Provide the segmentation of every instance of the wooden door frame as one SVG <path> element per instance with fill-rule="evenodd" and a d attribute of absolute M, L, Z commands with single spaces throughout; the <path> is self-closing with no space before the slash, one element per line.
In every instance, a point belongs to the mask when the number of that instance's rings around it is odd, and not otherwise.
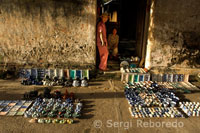
<path fill-rule="evenodd" d="M 141 54 L 141 60 L 139 66 L 142 67 L 143 67 L 145 63 L 146 53 L 147 47 L 148 33 L 149 29 L 150 17 L 150 10 L 152 2 L 152 0 L 147 0 L 146 3 L 145 15 L 144 22 L 144 29 L 142 35 L 143 35 L 141 44 L 139 45 L 142 45 L 141 52 L 142 56 Z"/>

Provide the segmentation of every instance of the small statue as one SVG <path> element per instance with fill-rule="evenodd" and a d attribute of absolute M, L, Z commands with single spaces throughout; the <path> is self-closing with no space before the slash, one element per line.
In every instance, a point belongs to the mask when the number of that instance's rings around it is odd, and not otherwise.
<path fill-rule="evenodd" d="M 80 86 L 80 81 L 78 77 L 74 80 L 73 81 L 72 86 L 76 87 Z"/>
<path fill-rule="evenodd" d="M 85 76 L 83 80 L 82 78 L 81 85 L 83 87 L 87 87 L 88 86 L 88 82 L 86 77 Z"/>
<path fill-rule="evenodd" d="M 73 83 L 72 79 L 67 79 L 64 83 L 65 88 L 66 87 L 68 87 L 72 86 L 72 81 Z"/>

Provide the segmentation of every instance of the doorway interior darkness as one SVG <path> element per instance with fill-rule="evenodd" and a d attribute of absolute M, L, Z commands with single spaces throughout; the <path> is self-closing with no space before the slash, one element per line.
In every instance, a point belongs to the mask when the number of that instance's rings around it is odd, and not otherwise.
<path fill-rule="evenodd" d="M 144 21 L 147 20 L 146 14 L 147 15 L 148 8 L 147 7 L 149 0 L 104 0 L 104 3 L 103 10 L 109 13 L 110 13 L 111 17 L 113 16 L 113 12 L 117 11 L 117 22 L 112 22 L 108 21 L 106 24 L 107 30 L 107 34 L 111 34 L 113 27 L 117 27 L 119 36 L 120 37 L 119 48 L 119 54 L 126 57 L 135 56 L 142 58 L 145 45 L 144 46 L 144 41 L 145 35 L 148 30 L 145 30 L 145 26 L 148 24 Z"/>

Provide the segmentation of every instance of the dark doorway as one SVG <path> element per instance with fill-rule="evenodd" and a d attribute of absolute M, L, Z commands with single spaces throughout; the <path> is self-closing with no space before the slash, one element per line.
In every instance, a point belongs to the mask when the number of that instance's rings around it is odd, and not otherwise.
<path fill-rule="evenodd" d="M 149 10 L 148 6 L 150 5 L 150 0 L 103 0 L 104 2 L 102 7 L 101 10 L 102 11 L 110 13 L 110 14 L 112 18 L 113 12 L 117 12 L 117 21 L 113 22 L 114 21 L 108 21 L 106 24 L 107 30 L 107 34 L 111 34 L 114 27 L 116 27 L 118 30 L 119 39 L 118 50 L 120 56 L 123 57 L 137 56 L 141 59 L 145 57 L 146 45 L 148 26 L 149 17 L 148 17 L 150 8 Z"/>
<path fill-rule="evenodd" d="M 120 19 L 120 34 L 121 40 L 125 40 L 136 41 L 136 35 L 137 15 L 138 1 L 122 0 L 121 2 Z"/>
<path fill-rule="evenodd" d="M 114 12 L 112 11 L 117 11 L 118 13 L 118 20 L 116 24 L 114 24 L 118 26 L 118 33 L 120 37 L 119 50 L 119 54 L 126 56 L 137 56 L 141 57 L 142 46 L 142 38 L 144 33 L 145 19 L 147 4 L 147 0 L 133 0 L 135 1 L 127 0 L 113 0 L 113 1 L 106 5 L 104 5 L 105 9 L 104 10 L 110 13 Z M 112 22 L 108 22 L 107 24 L 108 29 L 108 33 L 111 33 L 111 28 L 113 24 Z"/>

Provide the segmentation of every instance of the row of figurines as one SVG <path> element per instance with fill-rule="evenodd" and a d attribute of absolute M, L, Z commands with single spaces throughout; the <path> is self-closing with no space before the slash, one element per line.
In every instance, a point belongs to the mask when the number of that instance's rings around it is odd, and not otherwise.
<path fill-rule="evenodd" d="M 151 87 L 144 87 L 139 85 L 137 86 L 126 86 L 124 93 L 125 93 L 125 97 L 127 98 L 129 104 L 133 106 L 133 105 L 150 106 L 175 106 L 176 104 L 179 100 L 180 99 L 176 96 L 175 95 L 173 91 L 166 88 L 159 89 L 161 88 L 155 86 L 158 86 L 154 83 L 152 83 Z"/>
<path fill-rule="evenodd" d="M 57 123 L 60 124 L 73 124 L 74 122 L 74 120 L 72 119 L 57 119 L 43 118 L 37 119 L 39 118 L 34 118 L 28 121 L 31 123 L 40 123 L 45 124 L 43 123 L 48 124 L 52 123 L 57 124 Z"/>
<path fill-rule="evenodd" d="M 125 82 L 126 83 L 131 83 L 145 81 L 149 81 L 164 82 L 188 82 L 189 80 L 189 75 L 185 74 L 150 74 L 146 73 L 148 74 L 139 73 L 141 74 L 137 73 L 129 73 L 131 72 L 127 73 L 126 72 L 121 74 L 121 81 Z"/>
<path fill-rule="evenodd" d="M 150 81 L 150 74 L 142 74 L 134 73 L 136 74 L 130 73 L 122 73 L 121 76 L 121 81 L 125 83 L 132 83 L 137 82 Z"/>
<path fill-rule="evenodd" d="M 148 71 L 148 69 L 144 68 L 127 68 L 121 67 L 120 70 L 122 73 L 135 73 L 146 74 Z"/>
<path fill-rule="evenodd" d="M 158 82 L 158 85 L 162 88 L 177 89 L 187 89 L 194 90 L 198 90 L 198 88 L 194 85 L 189 82 Z"/>
<path fill-rule="evenodd" d="M 176 107 L 141 107 L 143 108 L 135 107 L 129 107 L 129 110 L 131 114 L 134 118 L 140 118 L 155 117 L 172 117 L 170 118 L 184 117 L 184 116 L 181 112 L 180 113 Z"/>
<path fill-rule="evenodd" d="M 41 101 L 40 101 L 37 99 L 36 99 L 31 108 L 24 113 L 24 117 L 31 117 L 36 118 L 45 117 L 56 118 L 54 117 L 63 118 L 72 118 L 70 117 L 76 118 L 81 116 L 81 112 L 83 105 L 81 102 L 75 103 L 68 99 L 64 101 L 62 101 L 58 99 L 46 99 L 46 98 Z"/>
<path fill-rule="evenodd" d="M 46 75 L 50 78 L 53 79 L 54 77 L 58 77 L 60 79 L 63 77 L 70 79 L 69 78 L 75 79 L 77 77 L 80 79 L 84 79 L 82 78 L 87 77 L 88 80 L 89 78 L 89 70 L 87 69 L 83 70 L 67 69 L 41 69 L 33 68 L 31 69 L 21 69 L 19 72 L 19 77 L 22 78 L 29 78 L 31 77 L 35 79 L 41 79 L 45 78 L 45 74 Z"/>
<path fill-rule="evenodd" d="M 38 98 L 48 98 L 48 99 L 52 98 L 57 99 L 61 99 L 65 100 L 69 98 L 73 100 L 74 98 L 74 93 L 72 92 L 69 93 L 67 90 L 68 89 L 66 89 L 64 94 L 60 93 L 62 92 L 58 90 L 56 90 L 53 92 L 50 91 L 52 90 L 47 87 L 43 88 L 41 89 L 43 89 L 43 93 L 38 94 L 40 93 L 36 90 L 33 90 L 32 92 L 32 90 L 28 92 L 25 92 L 23 98 L 26 100 L 33 99 L 31 100 Z"/>
<path fill-rule="evenodd" d="M 187 116 L 199 116 L 200 114 L 200 103 L 198 102 L 179 102 L 179 106 Z"/>
<path fill-rule="evenodd" d="M 70 78 L 71 79 L 65 79 L 67 78 L 63 77 L 60 79 L 57 77 L 53 77 L 53 79 L 51 79 L 47 76 L 46 75 L 44 79 L 36 79 L 31 77 L 26 79 L 23 79 L 21 82 L 22 85 L 39 85 L 54 86 L 62 86 L 71 87 L 69 86 L 77 87 L 81 86 L 83 87 L 87 87 L 89 85 L 88 82 L 87 77 L 82 78 L 84 79 L 79 79 L 78 77 L 74 79 Z"/>
<path fill-rule="evenodd" d="M 154 87 L 161 88 L 176 89 L 185 89 L 194 90 L 198 90 L 198 88 L 194 85 L 189 82 L 164 82 L 148 81 L 144 81 L 142 82 L 135 82 L 126 84 L 126 86 L 134 86 L 139 87 L 137 86 L 141 87 L 145 87 L 147 88 Z"/>
<path fill-rule="evenodd" d="M 167 88 L 172 90 L 173 89 L 185 89 L 194 90 L 198 90 L 198 87 L 197 87 L 189 82 L 163 82 L 149 81 L 145 81 L 143 82 L 138 82 L 130 83 L 126 83 L 125 86 L 130 87 L 141 87 L 145 89 L 146 88 L 150 88 L 151 90 L 153 86 L 153 88 L 163 89 Z"/>

